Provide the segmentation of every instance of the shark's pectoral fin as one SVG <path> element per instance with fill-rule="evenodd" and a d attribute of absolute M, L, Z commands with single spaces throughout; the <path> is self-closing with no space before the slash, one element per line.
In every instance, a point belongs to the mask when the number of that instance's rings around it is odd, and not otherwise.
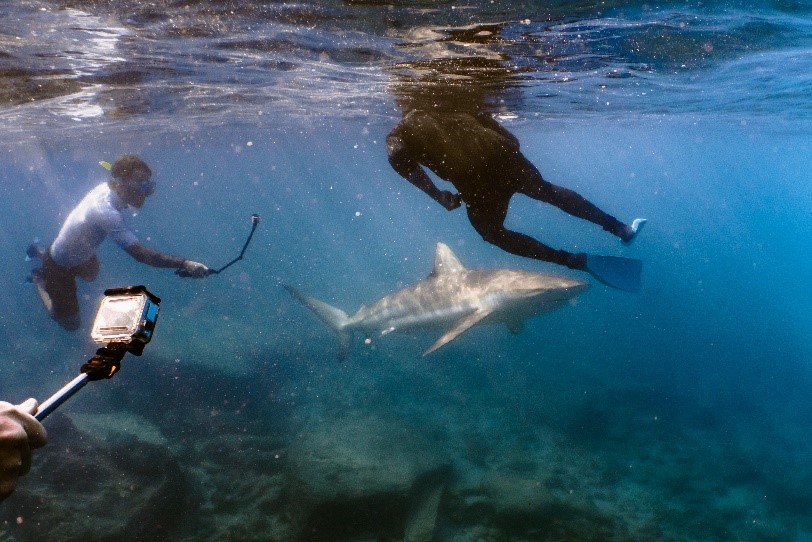
<path fill-rule="evenodd" d="M 476 324 L 489 315 L 493 311 L 490 309 L 479 309 L 458 321 L 452 328 L 441 337 L 427 350 L 423 354 L 424 357 L 453 340 L 463 332 Z"/>

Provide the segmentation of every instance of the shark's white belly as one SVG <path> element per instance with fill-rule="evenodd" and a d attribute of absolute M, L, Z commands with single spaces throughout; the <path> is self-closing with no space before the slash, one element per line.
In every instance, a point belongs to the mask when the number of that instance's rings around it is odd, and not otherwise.
<path fill-rule="evenodd" d="M 450 324 L 488 304 L 488 299 L 467 294 L 452 283 L 446 286 L 442 281 L 431 281 L 431 284 L 422 283 L 387 296 L 372 305 L 361 307 L 357 313 L 351 317 L 347 327 L 355 330 L 369 332 L 387 332 L 391 331 L 406 332 L 424 329 L 446 328 Z"/>

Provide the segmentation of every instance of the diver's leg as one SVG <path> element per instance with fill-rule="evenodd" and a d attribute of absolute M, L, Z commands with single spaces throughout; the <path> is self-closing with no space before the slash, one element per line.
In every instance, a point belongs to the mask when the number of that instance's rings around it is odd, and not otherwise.
<path fill-rule="evenodd" d="M 53 308 L 51 312 L 51 317 L 61 326 L 68 331 L 77 331 L 81 325 L 80 310 L 77 297 L 75 278 L 70 278 L 70 280 L 64 282 L 57 291 L 51 290 L 51 299 L 53 302 Z"/>
<path fill-rule="evenodd" d="M 541 175 L 531 164 L 530 169 L 526 167 L 524 179 L 518 191 L 531 198 L 552 204 L 571 215 L 594 223 L 626 242 L 631 241 L 636 233 L 637 229 L 622 222 L 602 210 L 574 191 L 548 182 Z"/>
<path fill-rule="evenodd" d="M 485 241 L 495 245 L 512 254 L 562 265 L 573 269 L 582 270 L 586 268 L 586 258 L 584 254 L 576 254 L 561 250 L 557 250 L 543 244 L 532 237 L 512 230 L 506 229 L 504 225 L 508 207 L 508 202 L 494 204 L 492 200 L 488 205 L 468 205 L 468 215 L 472 225 Z"/>
<path fill-rule="evenodd" d="M 91 259 L 84 263 L 72 268 L 72 272 L 87 282 L 91 282 L 94 281 L 98 274 L 100 267 L 98 259 L 95 255 Z"/>
<path fill-rule="evenodd" d="M 45 260 L 41 269 L 32 274 L 32 280 L 36 286 L 41 299 L 50 316 L 65 329 L 69 331 L 75 331 L 79 328 L 81 323 L 75 278 L 70 271 L 59 266 L 46 255 Z"/>

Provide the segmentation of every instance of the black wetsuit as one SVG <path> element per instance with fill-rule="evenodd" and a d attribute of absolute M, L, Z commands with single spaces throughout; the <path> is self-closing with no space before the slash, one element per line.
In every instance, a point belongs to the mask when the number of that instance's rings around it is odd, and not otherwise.
<path fill-rule="evenodd" d="M 512 196 L 517 193 L 552 204 L 570 214 L 602 226 L 605 230 L 625 240 L 634 235 L 627 226 L 571 190 L 546 182 L 531 162 L 521 154 L 518 140 L 487 113 L 450 112 L 427 112 L 419 109 L 409 111 L 387 137 L 387 147 L 390 164 L 401 175 L 450 210 L 460 206 L 460 199 L 465 202 L 470 222 L 485 240 L 513 254 L 551 262 L 575 269 L 586 269 L 586 256 L 552 248 L 527 235 L 505 228 L 504 223 Z M 453 184 L 459 195 L 438 189 L 420 166 L 426 166 L 437 175 Z"/>

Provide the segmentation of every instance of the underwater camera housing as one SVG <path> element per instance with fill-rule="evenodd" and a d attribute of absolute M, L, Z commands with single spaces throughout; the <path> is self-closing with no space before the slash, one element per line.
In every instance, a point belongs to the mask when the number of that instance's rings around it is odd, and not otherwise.
<path fill-rule="evenodd" d="M 157 320 L 159 309 L 160 299 L 151 293 L 143 286 L 132 286 L 128 287 L 107 289 L 104 294 L 91 331 L 91 337 L 94 342 L 108 345 L 112 343 L 127 345 L 127 350 L 136 355 L 141 355 L 144 347 L 151 340 Z"/>

